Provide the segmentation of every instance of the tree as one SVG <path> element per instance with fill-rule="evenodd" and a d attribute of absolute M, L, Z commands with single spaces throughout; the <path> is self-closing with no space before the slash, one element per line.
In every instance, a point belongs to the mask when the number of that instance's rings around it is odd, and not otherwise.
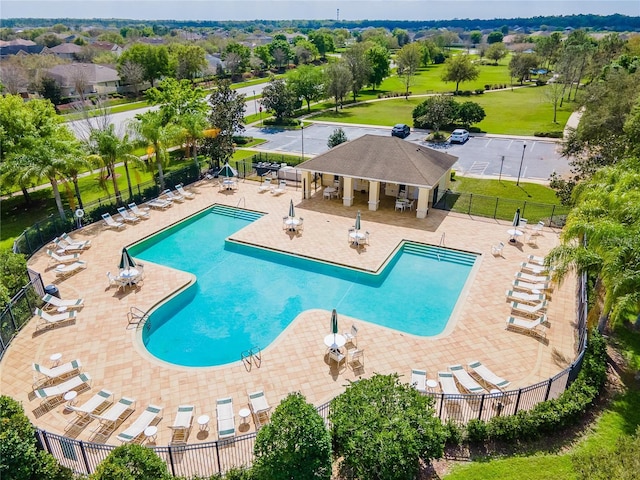
<path fill-rule="evenodd" d="M 144 80 L 149 81 L 153 87 L 156 80 L 171 73 L 168 49 L 164 46 L 156 46 L 137 43 L 122 52 L 119 58 L 117 67 L 119 74 L 122 74 L 121 69 L 124 64 L 129 61 L 137 64 L 141 66 L 144 72 Z"/>
<path fill-rule="evenodd" d="M 486 51 L 485 56 L 490 59 L 493 60 L 495 65 L 498 65 L 498 62 L 508 54 L 508 51 L 506 47 L 502 42 L 498 42 L 491 45 Z"/>
<path fill-rule="evenodd" d="M 412 114 L 415 128 L 431 128 L 437 133 L 442 126 L 452 124 L 457 118 L 457 110 L 458 106 L 454 99 L 450 96 L 444 95 L 436 95 L 428 98 L 414 109 Z"/>
<path fill-rule="evenodd" d="M 482 42 L 482 38 L 483 38 L 482 32 L 476 30 L 471 32 L 470 33 L 470 40 L 471 42 L 474 46 Z"/>
<path fill-rule="evenodd" d="M 187 79 L 192 81 L 205 70 L 207 63 L 205 56 L 206 52 L 203 48 L 197 45 L 185 45 L 176 43 L 169 46 L 169 51 L 175 65 L 176 75 L 176 79 Z"/>
<path fill-rule="evenodd" d="M 509 63 L 509 69 L 511 77 L 517 79 L 522 86 L 524 81 L 530 79 L 531 75 L 531 71 L 537 69 L 540 62 L 539 57 L 533 53 L 515 53 L 512 57 Z"/>
<path fill-rule="evenodd" d="M 408 33 L 407 30 L 402 29 L 398 28 L 395 28 L 392 33 L 393 37 L 395 37 L 397 41 L 397 43 L 400 48 L 409 43 L 410 43 L 410 38 Z"/>
<path fill-rule="evenodd" d="M 372 69 L 372 67 L 366 54 L 367 50 L 367 46 L 361 43 L 356 43 L 345 51 L 341 57 L 350 70 L 352 79 L 351 90 L 355 103 L 358 92 L 362 89 L 369 79 Z"/>
<path fill-rule="evenodd" d="M 268 43 L 268 48 L 272 58 L 273 58 L 276 66 L 281 69 L 286 66 L 287 66 L 291 57 L 291 48 L 289 44 L 286 40 L 279 39 L 272 41 L 269 45 Z"/>
<path fill-rule="evenodd" d="M 562 34 L 559 32 L 554 32 L 548 36 L 534 36 L 536 45 L 535 50 L 541 59 L 541 64 L 545 65 L 547 69 L 557 61 L 562 44 Z"/>
<path fill-rule="evenodd" d="M 351 73 L 347 65 L 342 62 L 332 62 L 327 65 L 324 72 L 326 77 L 325 88 L 327 95 L 333 98 L 335 102 L 335 111 L 338 112 L 338 105 L 342 106 L 343 99 L 347 94 L 352 83 Z"/>
<path fill-rule="evenodd" d="M 342 128 L 336 128 L 333 132 L 328 138 L 327 147 L 332 148 L 340 144 L 348 141 L 346 134 Z"/>
<path fill-rule="evenodd" d="M 237 75 L 243 72 L 248 68 L 251 55 L 251 51 L 248 47 L 236 42 L 230 42 L 223 52 L 222 59 L 226 61 L 230 56 L 232 61 L 229 64 L 233 66 L 232 70 L 228 63 L 228 68 L 230 68 L 232 75 Z"/>
<path fill-rule="evenodd" d="M 233 155 L 234 149 L 234 145 L 233 136 L 244 130 L 245 96 L 236 92 L 230 88 L 230 82 L 226 81 L 218 81 L 216 87 L 210 95 L 209 100 L 210 109 L 209 120 L 212 127 L 219 130 L 216 136 L 206 138 L 204 148 L 210 157 L 210 166 L 220 166 L 220 162 L 225 162 Z"/>
<path fill-rule="evenodd" d="M 501 42 L 503 41 L 504 36 L 502 32 L 498 31 L 493 31 L 488 35 L 487 39 L 487 43 L 490 44 Z"/>
<path fill-rule="evenodd" d="M 461 124 L 468 129 L 472 124 L 481 122 L 485 118 L 486 114 L 482 106 L 473 101 L 467 101 L 462 103 L 457 106 L 457 121 Z"/>
<path fill-rule="evenodd" d="M 317 47 L 311 42 L 303 39 L 295 43 L 294 51 L 295 59 L 298 64 L 306 64 L 310 63 L 316 59 L 319 54 Z"/>
<path fill-rule="evenodd" d="M 335 49 L 333 38 L 330 33 L 319 31 L 309 32 L 308 38 L 316 47 L 322 59 L 326 59 L 326 54 L 329 52 L 333 52 Z"/>
<path fill-rule="evenodd" d="M 149 103 L 153 105 L 159 105 L 162 115 L 164 124 L 172 123 L 179 123 L 181 115 L 195 112 L 205 114 L 207 111 L 206 94 L 201 87 L 193 87 L 188 80 L 178 80 L 171 78 L 167 78 L 161 82 L 157 88 L 154 87 L 147 90 L 145 95 Z"/>
<path fill-rule="evenodd" d="M 282 122 L 284 118 L 288 118 L 292 117 L 295 110 L 295 106 L 297 98 L 293 89 L 288 87 L 286 82 L 283 79 L 272 77 L 264 88 L 262 94 L 261 104 L 268 110 L 273 111 L 278 122 Z"/>
<path fill-rule="evenodd" d="M 331 438 L 322 418 L 311 404 L 307 403 L 305 397 L 299 393 L 290 393 L 273 412 L 270 423 L 260 429 L 256 438 L 254 450 L 256 457 L 252 471 L 253 477 L 257 480 L 288 480 L 292 478 L 303 480 L 330 480 L 332 471 L 331 454 Z"/>
<path fill-rule="evenodd" d="M 390 72 L 390 55 L 388 50 L 384 47 L 377 44 L 373 44 L 367 49 L 366 54 L 371 68 L 368 80 L 368 83 L 372 85 L 374 92 L 385 78 L 389 76 Z"/>
<path fill-rule="evenodd" d="M 557 123 L 557 111 L 558 105 L 562 97 L 562 93 L 563 89 L 562 85 L 554 81 L 549 83 L 544 88 L 544 95 L 548 102 L 552 104 L 553 108 L 553 124 Z"/>
<path fill-rule="evenodd" d="M 126 444 L 117 447 L 111 451 L 104 461 L 98 465 L 94 474 L 90 475 L 90 480 L 168 480 L 172 478 L 167 469 L 166 463 L 152 450 L 146 447 L 135 444 Z"/>
<path fill-rule="evenodd" d="M 467 55 L 459 54 L 448 59 L 445 63 L 445 69 L 441 79 L 446 82 L 456 82 L 456 87 L 455 92 L 458 92 L 459 84 L 463 82 L 475 80 L 479 75 L 480 71 L 478 67 L 472 63 L 470 57 Z"/>
<path fill-rule="evenodd" d="M 409 89 L 421 63 L 421 55 L 422 57 L 420 46 L 416 43 L 412 43 L 404 46 L 401 50 L 397 52 L 396 57 L 397 71 L 398 75 L 402 80 L 405 87 L 405 95 L 408 99 L 409 93 Z"/>
<path fill-rule="evenodd" d="M 60 105 L 62 101 L 62 90 L 59 84 L 55 79 L 48 75 L 44 75 L 41 79 L 39 85 L 38 92 L 44 98 L 48 100 L 55 106 Z"/>
<path fill-rule="evenodd" d="M 119 69 L 120 75 L 123 81 L 133 86 L 134 92 L 135 97 L 137 98 L 139 93 L 139 88 L 144 79 L 144 71 L 143 66 L 139 64 L 132 61 L 128 60 L 121 65 Z"/>
<path fill-rule="evenodd" d="M 25 256 L 13 253 L 10 249 L 0 250 L 0 290 L 3 290 L 6 294 L 5 300 L 7 301 L 17 293 L 25 285 L 30 281 L 27 272 L 27 266 Z M 0 302 L 0 305 L 4 306 L 5 302 Z M 0 454 L 0 459 L 3 457 Z"/>
<path fill-rule="evenodd" d="M 254 48 L 253 54 L 262 61 L 265 69 L 269 69 L 273 62 L 273 58 L 267 45 L 260 45 Z"/>
<path fill-rule="evenodd" d="M 310 112 L 310 103 L 322 99 L 324 92 L 324 76 L 320 69 L 307 65 L 303 65 L 292 71 L 288 78 L 287 84 L 297 97 L 305 100 L 308 108 L 308 112 Z"/>
<path fill-rule="evenodd" d="M 3 87 L 3 93 L 11 95 L 16 95 L 22 92 L 27 86 L 27 76 L 23 67 L 16 63 L 5 60 L 3 62 L 3 66 L 0 70 L 0 81 Z"/>
<path fill-rule="evenodd" d="M 332 435 L 336 456 L 341 458 L 341 467 L 348 472 L 352 478 L 398 480 L 416 478 L 420 467 L 420 460 L 428 461 L 442 456 L 446 435 L 440 421 L 434 414 L 432 398 L 421 394 L 410 385 L 401 383 L 397 374 L 387 375 L 375 374 L 372 378 L 362 379 L 347 386 L 345 392 L 331 401 L 329 419 L 332 425 Z"/>

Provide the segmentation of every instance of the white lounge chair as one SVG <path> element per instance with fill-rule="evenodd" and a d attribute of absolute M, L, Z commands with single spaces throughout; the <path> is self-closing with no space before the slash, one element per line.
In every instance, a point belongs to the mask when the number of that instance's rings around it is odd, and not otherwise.
<path fill-rule="evenodd" d="M 508 381 L 492 372 L 490 369 L 485 366 L 479 361 L 468 362 L 470 363 L 468 365 L 471 370 L 472 374 L 474 374 L 482 381 L 486 384 L 493 386 L 499 389 L 503 389 L 512 383 Z"/>
<path fill-rule="evenodd" d="M 109 213 L 103 213 L 102 216 L 106 226 L 110 228 L 120 229 L 125 227 L 125 223 L 117 221 L 113 219 Z"/>
<path fill-rule="evenodd" d="M 172 206 L 172 202 L 160 198 L 156 198 L 147 202 L 147 205 L 152 208 L 157 209 L 163 210 Z"/>
<path fill-rule="evenodd" d="M 533 263 L 523 262 L 520 265 L 521 271 L 525 273 L 529 273 L 535 275 L 547 275 L 551 268 Z"/>
<path fill-rule="evenodd" d="M 55 268 L 55 273 L 57 277 L 62 277 L 64 278 L 71 275 L 76 273 L 81 270 L 87 268 L 87 263 L 84 261 L 78 261 L 67 265 L 59 266 Z"/>
<path fill-rule="evenodd" d="M 68 309 L 66 310 L 79 309 L 84 306 L 84 298 L 72 299 L 61 299 L 57 297 L 50 294 L 46 294 L 41 300 L 46 304 L 42 307 L 45 310 Z"/>
<path fill-rule="evenodd" d="M 194 193 L 186 191 L 183 185 L 179 184 L 175 186 L 176 191 L 185 198 L 190 199 L 196 198 L 195 197 Z"/>
<path fill-rule="evenodd" d="M 512 302 L 511 307 L 513 312 L 523 313 L 527 315 L 536 315 L 542 313 L 546 308 L 548 303 L 545 299 L 544 301 L 538 303 L 534 305 L 529 305 L 518 302 Z"/>
<path fill-rule="evenodd" d="M 287 187 L 286 181 L 282 180 L 280 180 L 277 188 L 273 189 L 271 193 L 277 196 L 282 194 L 286 191 L 286 187 Z"/>
<path fill-rule="evenodd" d="M 507 318 L 506 323 L 506 328 L 508 329 L 517 331 L 531 335 L 537 335 L 545 337 L 546 335 L 545 331 L 536 328 L 546 323 L 546 315 L 543 315 L 533 320 L 529 320 L 515 317 L 511 316 Z"/>
<path fill-rule="evenodd" d="M 258 429 L 269 421 L 270 412 L 271 408 L 268 403 L 264 393 L 262 390 L 251 393 L 248 394 L 251 410 L 253 414 L 255 424 L 257 429 Z"/>
<path fill-rule="evenodd" d="M 426 386 L 427 374 L 425 370 L 420 370 L 412 369 L 411 374 L 411 384 L 414 388 L 420 392 L 424 393 L 427 391 Z"/>
<path fill-rule="evenodd" d="M 551 290 L 551 284 L 547 282 L 541 283 L 532 283 L 520 280 L 514 280 L 512 283 L 514 289 L 522 290 L 531 292 L 536 291 L 547 291 Z"/>
<path fill-rule="evenodd" d="M 131 203 L 127 205 L 129 206 L 128 207 L 133 214 L 134 215 L 140 218 L 145 219 L 149 218 L 149 207 L 138 207 L 136 203 Z"/>
<path fill-rule="evenodd" d="M 545 258 L 543 257 L 538 256 L 534 255 L 528 255 L 527 260 L 527 262 L 542 266 L 546 265 L 545 264 Z"/>
<path fill-rule="evenodd" d="M 475 394 L 485 392 L 485 389 L 472 378 L 462 365 L 457 364 L 449 366 L 449 370 L 452 372 L 455 378 L 464 390 L 470 393 L 474 393 Z"/>
<path fill-rule="evenodd" d="M 193 405 L 179 405 L 173 424 L 169 427 L 172 429 L 172 435 L 171 444 L 186 444 L 192 426 L 192 422 L 195 408 Z"/>
<path fill-rule="evenodd" d="M 62 383 L 42 388 L 36 389 L 34 393 L 36 397 L 41 399 L 46 402 L 52 402 L 61 400 L 65 393 L 73 390 L 79 393 L 90 388 L 91 376 L 87 373 L 82 373 L 68 379 Z"/>
<path fill-rule="evenodd" d="M 124 443 L 128 443 L 132 442 L 137 443 L 141 440 L 145 429 L 155 422 L 157 423 L 160 419 L 158 418 L 162 411 L 162 408 L 154 405 L 149 405 L 131 425 L 121 433 L 117 435 L 117 439 Z"/>
<path fill-rule="evenodd" d="M 506 290 L 506 296 L 508 300 L 518 301 L 520 302 L 531 303 L 535 304 L 541 302 L 545 300 L 545 294 L 539 294 L 527 293 L 518 291 L 510 290 Z"/>
<path fill-rule="evenodd" d="M 177 193 L 172 192 L 170 189 L 167 189 L 163 191 L 162 195 L 164 195 L 167 200 L 172 202 L 174 201 L 180 203 L 184 202 L 185 198 L 181 195 Z"/>
<path fill-rule="evenodd" d="M 449 372 L 438 372 L 438 379 L 441 386 L 442 392 L 446 395 L 459 395 L 460 393 L 456 385 L 454 378 L 453 373 Z"/>
<path fill-rule="evenodd" d="M 119 425 L 131 415 L 135 410 L 135 399 L 124 397 L 122 397 L 118 402 L 114 404 L 106 411 L 100 414 L 90 414 L 92 418 L 98 420 L 99 424 L 93 431 L 95 435 L 92 437 L 99 436 L 103 439 L 108 438 L 111 433 L 117 429 Z"/>
<path fill-rule="evenodd" d="M 60 323 L 76 318 L 76 311 L 74 310 L 69 311 L 56 314 L 50 314 L 46 312 L 39 308 L 34 309 L 34 314 L 39 317 L 40 323 L 36 326 L 36 330 L 42 327 L 46 327 L 53 326 Z"/>
<path fill-rule="evenodd" d="M 52 240 L 53 245 L 54 244 L 56 249 L 61 251 L 65 253 L 66 254 L 79 251 L 83 249 L 70 245 L 62 239 L 58 237 L 57 237 Z"/>
<path fill-rule="evenodd" d="M 121 217 L 125 222 L 136 223 L 140 220 L 137 216 L 133 215 L 131 212 L 127 211 L 125 207 L 118 207 L 117 210 Z"/>
<path fill-rule="evenodd" d="M 539 283 L 549 282 L 551 278 L 547 275 L 534 275 L 521 272 L 517 272 L 515 275 L 516 279 L 524 280 L 528 282 Z"/>
<path fill-rule="evenodd" d="M 59 382 L 77 374 L 82 367 L 80 360 L 74 360 L 55 367 L 50 368 L 34 363 L 32 365 L 34 371 L 38 374 L 34 380 L 33 388 L 36 389 Z"/>
<path fill-rule="evenodd" d="M 494 245 L 492 245 L 492 254 L 495 256 L 502 256 L 502 253 L 505 245 L 504 242 L 499 242 L 498 244 Z"/>
<path fill-rule="evenodd" d="M 216 403 L 217 424 L 218 430 L 218 435 L 219 439 L 229 438 L 235 436 L 235 426 L 233 402 L 232 397 L 218 399 Z"/>
<path fill-rule="evenodd" d="M 87 249 L 91 246 L 91 240 L 87 240 L 81 241 L 73 238 L 66 233 L 62 233 L 60 238 L 70 246 L 80 250 Z"/>
<path fill-rule="evenodd" d="M 270 190 L 272 186 L 271 182 L 271 178 L 267 177 L 268 178 L 265 178 L 263 183 L 259 186 L 258 190 L 262 193 Z"/>
<path fill-rule="evenodd" d="M 62 264 L 71 263 L 77 261 L 80 257 L 80 253 L 75 253 L 63 255 L 59 255 L 55 252 L 51 250 L 47 249 L 46 253 L 49 257 L 49 264 L 53 263 Z"/>
<path fill-rule="evenodd" d="M 75 417 L 71 418 L 64 430 L 69 430 L 70 427 L 80 428 L 84 428 L 92 419 L 91 415 L 94 414 L 96 415 L 101 413 L 113 403 L 112 392 L 102 389 L 81 405 L 78 406 L 70 405 L 66 408 L 72 411 L 76 414 Z"/>

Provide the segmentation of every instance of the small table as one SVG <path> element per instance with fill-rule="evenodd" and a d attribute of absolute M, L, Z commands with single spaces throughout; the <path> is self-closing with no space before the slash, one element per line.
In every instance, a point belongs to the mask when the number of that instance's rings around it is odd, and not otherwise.
<path fill-rule="evenodd" d="M 349 236 L 351 243 L 352 243 L 359 246 L 362 241 L 366 240 L 366 234 L 359 231 L 349 232 Z"/>
<path fill-rule="evenodd" d="M 204 431 L 209 430 L 209 425 L 208 425 L 210 418 L 208 415 L 201 415 L 197 418 L 197 422 L 199 425 L 199 429 L 200 431 Z"/>
<path fill-rule="evenodd" d="M 158 429 L 156 426 L 149 426 L 144 430 L 144 434 L 148 442 L 155 441 L 157 437 L 157 433 Z"/>
<path fill-rule="evenodd" d="M 288 219 L 284 221 L 285 225 L 287 225 L 289 231 L 296 231 L 297 227 L 300 223 L 300 222 L 297 218 L 289 217 Z"/>
<path fill-rule="evenodd" d="M 69 308 L 65 306 L 61 306 L 56 309 L 58 313 L 63 313 L 67 311 L 68 309 Z"/>
<path fill-rule="evenodd" d="M 128 268 L 130 269 L 125 269 L 120 272 L 120 277 L 126 281 L 127 285 L 129 285 L 129 286 L 134 284 L 136 279 L 139 275 L 139 270 L 135 268 Z"/>
<path fill-rule="evenodd" d="M 235 181 L 231 180 L 223 180 L 222 184 L 225 189 L 228 190 L 232 190 L 235 184 Z"/>
<path fill-rule="evenodd" d="M 76 390 L 70 390 L 63 395 L 63 399 L 68 402 L 67 403 L 67 407 L 70 407 L 74 405 L 78 394 Z"/>
<path fill-rule="evenodd" d="M 435 380 L 431 379 L 429 379 L 426 381 L 426 385 L 429 392 L 434 392 L 438 384 Z"/>
<path fill-rule="evenodd" d="M 507 232 L 511 237 L 509 240 L 510 243 L 516 243 L 517 241 L 517 237 L 521 236 L 525 233 L 517 229 L 514 228 L 512 229 L 507 230 Z"/>
<path fill-rule="evenodd" d="M 241 408 L 238 413 L 241 418 L 242 422 L 242 424 L 246 424 L 248 423 L 247 420 L 248 418 L 251 414 L 250 410 L 247 408 Z"/>
<path fill-rule="evenodd" d="M 324 344 L 328 347 L 333 349 L 337 349 L 343 347 L 346 343 L 346 339 L 343 335 L 339 334 L 330 334 L 324 337 Z"/>
<path fill-rule="evenodd" d="M 52 363 L 52 366 L 58 366 L 62 357 L 62 354 L 60 353 L 53 353 L 49 358 Z"/>
<path fill-rule="evenodd" d="M 538 289 L 533 289 L 531 290 L 532 294 L 539 295 L 543 292 L 542 291 Z"/>
<path fill-rule="evenodd" d="M 328 196 L 329 198 L 338 197 L 338 190 L 334 187 L 326 187 L 324 190 L 323 195 L 324 197 Z"/>

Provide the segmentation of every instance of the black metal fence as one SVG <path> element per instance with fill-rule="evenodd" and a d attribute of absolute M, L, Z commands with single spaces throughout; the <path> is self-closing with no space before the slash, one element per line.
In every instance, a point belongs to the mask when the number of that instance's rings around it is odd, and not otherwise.
<path fill-rule="evenodd" d="M 12 340 L 18 332 L 33 316 L 34 309 L 42 304 L 41 296 L 44 296 L 44 286 L 40 274 L 31 270 L 27 270 L 31 281 L 21 288 L 19 292 L 15 294 L 0 315 L 0 359 L 1 359 Z"/>
<path fill-rule="evenodd" d="M 517 209 L 520 209 L 521 218 L 526 218 L 530 224 L 542 221 L 549 227 L 564 227 L 566 216 L 571 208 L 560 205 L 546 204 L 494 197 L 475 194 L 454 192 L 447 190 L 433 208 L 491 218 L 505 220 L 512 220 Z"/>

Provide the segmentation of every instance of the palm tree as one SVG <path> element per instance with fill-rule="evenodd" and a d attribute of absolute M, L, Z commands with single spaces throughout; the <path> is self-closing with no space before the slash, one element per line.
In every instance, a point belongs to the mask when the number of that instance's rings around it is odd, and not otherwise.
<path fill-rule="evenodd" d="M 204 137 L 204 131 L 207 126 L 207 119 L 205 114 L 197 112 L 184 114 L 180 119 L 180 124 L 183 130 L 182 134 L 187 144 L 187 149 L 191 149 L 191 154 L 195 165 L 199 166 L 197 158 L 197 148 L 199 140 Z"/>
<path fill-rule="evenodd" d="M 64 168 L 64 174 L 68 180 L 72 182 L 74 186 L 75 195 L 77 199 L 79 208 L 84 209 L 78 181 L 80 173 L 82 173 L 91 168 L 90 162 L 85 158 L 81 156 L 75 156 L 68 159 Z"/>

